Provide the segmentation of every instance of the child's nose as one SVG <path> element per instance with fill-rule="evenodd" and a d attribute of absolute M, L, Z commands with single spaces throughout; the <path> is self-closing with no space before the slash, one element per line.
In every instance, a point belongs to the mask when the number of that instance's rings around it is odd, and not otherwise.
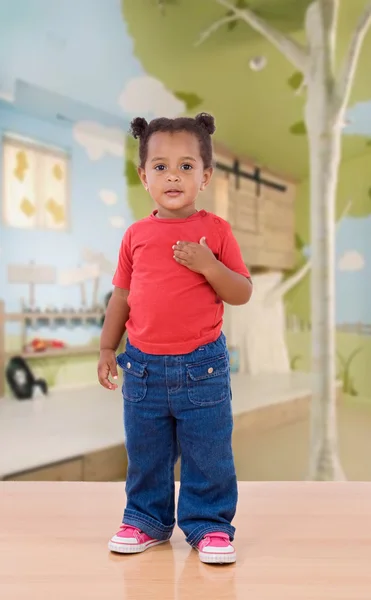
<path fill-rule="evenodd" d="M 168 181 L 175 181 L 179 180 L 179 174 L 175 173 L 171 173 L 169 172 L 167 177 L 168 179 Z"/>

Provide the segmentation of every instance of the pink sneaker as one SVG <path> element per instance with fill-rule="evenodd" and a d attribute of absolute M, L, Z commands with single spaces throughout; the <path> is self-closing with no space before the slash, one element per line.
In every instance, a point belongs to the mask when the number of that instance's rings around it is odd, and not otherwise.
<path fill-rule="evenodd" d="M 234 547 L 231 545 L 229 535 L 222 532 L 214 532 L 206 535 L 200 542 L 197 547 L 197 548 L 201 562 L 206 563 L 217 563 L 221 564 L 232 563 L 236 562 L 236 553 Z"/>
<path fill-rule="evenodd" d="M 108 544 L 108 548 L 112 552 L 127 554 L 138 553 L 143 552 L 149 548 L 166 542 L 169 540 L 157 540 L 150 537 L 139 529 L 135 527 L 123 524 L 122 525 L 119 531 L 112 537 Z"/>

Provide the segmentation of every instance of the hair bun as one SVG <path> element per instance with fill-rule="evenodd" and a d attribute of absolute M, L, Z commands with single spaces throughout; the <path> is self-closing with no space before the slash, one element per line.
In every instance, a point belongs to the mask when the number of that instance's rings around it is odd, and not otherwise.
<path fill-rule="evenodd" d="M 213 116 L 207 113 L 200 113 L 195 117 L 195 121 L 201 126 L 205 128 L 209 134 L 210 136 L 214 133 L 216 129 L 215 124 L 215 120 Z"/>
<path fill-rule="evenodd" d="M 135 117 L 131 122 L 130 127 L 130 131 L 131 135 L 135 138 L 140 138 L 144 135 L 148 128 L 148 124 L 145 118 L 139 117 Z"/>

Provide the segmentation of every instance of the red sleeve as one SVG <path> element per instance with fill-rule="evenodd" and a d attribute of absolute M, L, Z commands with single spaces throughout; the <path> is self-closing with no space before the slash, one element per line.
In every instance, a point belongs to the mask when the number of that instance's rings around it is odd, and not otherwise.
<path fill-rule="evenodd" d="M 229 224 L 226 222 L 222 232 L 221 233 L 221 250 L 219 260 L 227 267 L 233 271 L 242 275 L 248 278 L 251 278 L 250 272 L 244 262 L 242 255 L 241 250 Z"/>
<path fill-rule="evenodd" d="M 113 285 L 119 287 L 123 289 L 129 290 L 131 281 L 132 271 L 132 263 L 131 240 L 131 232 L 129 228 L 125 233 L 121 243 L 117 267 L 112 281 Z"/>

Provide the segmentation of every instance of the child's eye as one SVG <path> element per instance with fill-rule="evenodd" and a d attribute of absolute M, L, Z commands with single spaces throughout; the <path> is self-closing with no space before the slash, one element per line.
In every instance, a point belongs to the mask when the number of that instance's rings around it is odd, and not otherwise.
<path fill-rule="evenodd" d="M 192 165 L 191 165 L 187 163 L 185 164 L 183 164 L 182 167 L 184 170 L 191 170 L 193 168 Z"/>
<path fill-rule="evenodd" d="M 155 170 L 161 171 L 165 169 L 165 165 L 161 164 L 155 166 Z"/>

